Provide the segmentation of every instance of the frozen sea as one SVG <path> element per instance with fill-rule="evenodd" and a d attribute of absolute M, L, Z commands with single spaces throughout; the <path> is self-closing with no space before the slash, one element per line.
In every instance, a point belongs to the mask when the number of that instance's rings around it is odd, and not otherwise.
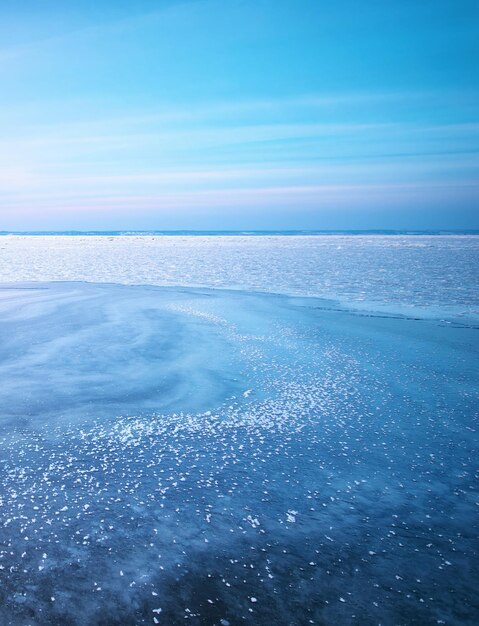
<path fill-rule="evenodd" d="M 0 625 L 130 626 L 139 624 L 258 625 L 454 625 L 479 623 L 478 494 L 479 236 L 158 236 L 148 234 L 125 236 L 3 236 L 0 245 Z"/>

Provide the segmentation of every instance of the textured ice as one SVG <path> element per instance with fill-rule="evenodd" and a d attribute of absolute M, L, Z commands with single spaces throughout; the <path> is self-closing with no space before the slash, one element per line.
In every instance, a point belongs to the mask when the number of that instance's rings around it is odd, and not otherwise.
<path fill-rule="evenodd" d="M 376 310 L 380 308 L 423 315 L 462 315 L 479 314 L 479 236 L 371 236 L 226 236 L 51 236 L 0 236 L 0 282 L 15 281 L 81 281 L 132 284 L 176 285 L 230 288 L 323 297 L 342 301 L 347 305 Z"/>
<path fill-rule="evenodd" d="M 41 419 L 51 424 L 67 417 L 116 416 L 121 412 L 205 409 L 222 401 L 227 394 L 243 392 L 232 353 L 225 348 L 218 352 L 215 326 L 205 323 L 205 318 L 190 319 L 179 315 L 176 310 L 186 299 L 179 292 L 175 297 L 153 287 L 136 291 L 113 286 L 108 288 L 82 285 L 58 284 L 52 287 L 30 285 L 28 289 L 12 287 L 0 289 L 0 309 L 2 336 L 0 351 L 0 407 L 0 424 L 30 424 Z"/>
<path fill-rule="evenodd" d="M 478 575 L 477 412 L 478 331 L 475 327 L 432 320 L 368 315 L 342 309 L 332 310 L 320 299 L 226 290 L 109 285 L 36 283 L 8 285 L 0 290 L 0 516 L 0 623 L 17 625 L 250 624 L 478 624 L 477 586 Z"/>

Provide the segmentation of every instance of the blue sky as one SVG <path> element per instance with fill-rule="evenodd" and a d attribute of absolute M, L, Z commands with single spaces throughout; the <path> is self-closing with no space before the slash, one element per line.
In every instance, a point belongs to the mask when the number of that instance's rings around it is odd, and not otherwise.
<path fill-rule="evenodd" d="M 227 0 L 157 1 L 104 0 L 78 2 L 1 0 L 0 7 L 0 230 L 45 229 L 206 229 L 479 228 L 479 3 L 475 0 L 361 0 Z"/>

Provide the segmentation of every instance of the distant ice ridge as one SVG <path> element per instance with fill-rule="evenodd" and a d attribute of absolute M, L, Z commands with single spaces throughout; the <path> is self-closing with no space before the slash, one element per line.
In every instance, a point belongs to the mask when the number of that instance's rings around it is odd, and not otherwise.
<path fill-rule="evenodd" d="M 0 239 L 0 282 L 31 281 L 77 281 L 228 288 L 321 297 L 340 301 L 356 307 L 375 310 L 384 309 L 395 312 L 426 311 L 435 316 L 451 313 L 472 315 L 479 312 L 479 236 L 470 235 L 422 236 L 393 235 L 263 236 L 177 236 L 132 235 L 128 236 L 9 236 Z"/>

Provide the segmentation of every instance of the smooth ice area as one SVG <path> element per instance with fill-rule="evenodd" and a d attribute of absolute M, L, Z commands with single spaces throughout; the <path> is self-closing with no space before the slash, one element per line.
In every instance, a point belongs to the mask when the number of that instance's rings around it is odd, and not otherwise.
<path fill-rule="evenodd" d="M 320 624 L 478 624 L 478 579 L 477 413 L 478 329 L 463 324 L 370 315 L 338 308 L 332 311 L 323 300 L 224 290 L 107 285 L 41 283 L 2 286 L 0 297 L 0 624 L 22 625 L 250 624 L 254 626 Z"/>
<path fill-rule="evenodd" d="M 133 289 L 65 283 L 47 286 L 32 284 L 25 287 L 11 286 L 0 288 L 0 313 L 2 336 L 0 351 L 0 426 L 50 424 L 65 420 L 115 417 L 122 413 L 206 409 L 223 401 L 227 395 L 239 390 L 238 367 L 227 344 L 218 352 L 217 330 L 200 319 L 194 320 L 178 315 L 177 308 L 192 297 L 153 288 Z"/>

